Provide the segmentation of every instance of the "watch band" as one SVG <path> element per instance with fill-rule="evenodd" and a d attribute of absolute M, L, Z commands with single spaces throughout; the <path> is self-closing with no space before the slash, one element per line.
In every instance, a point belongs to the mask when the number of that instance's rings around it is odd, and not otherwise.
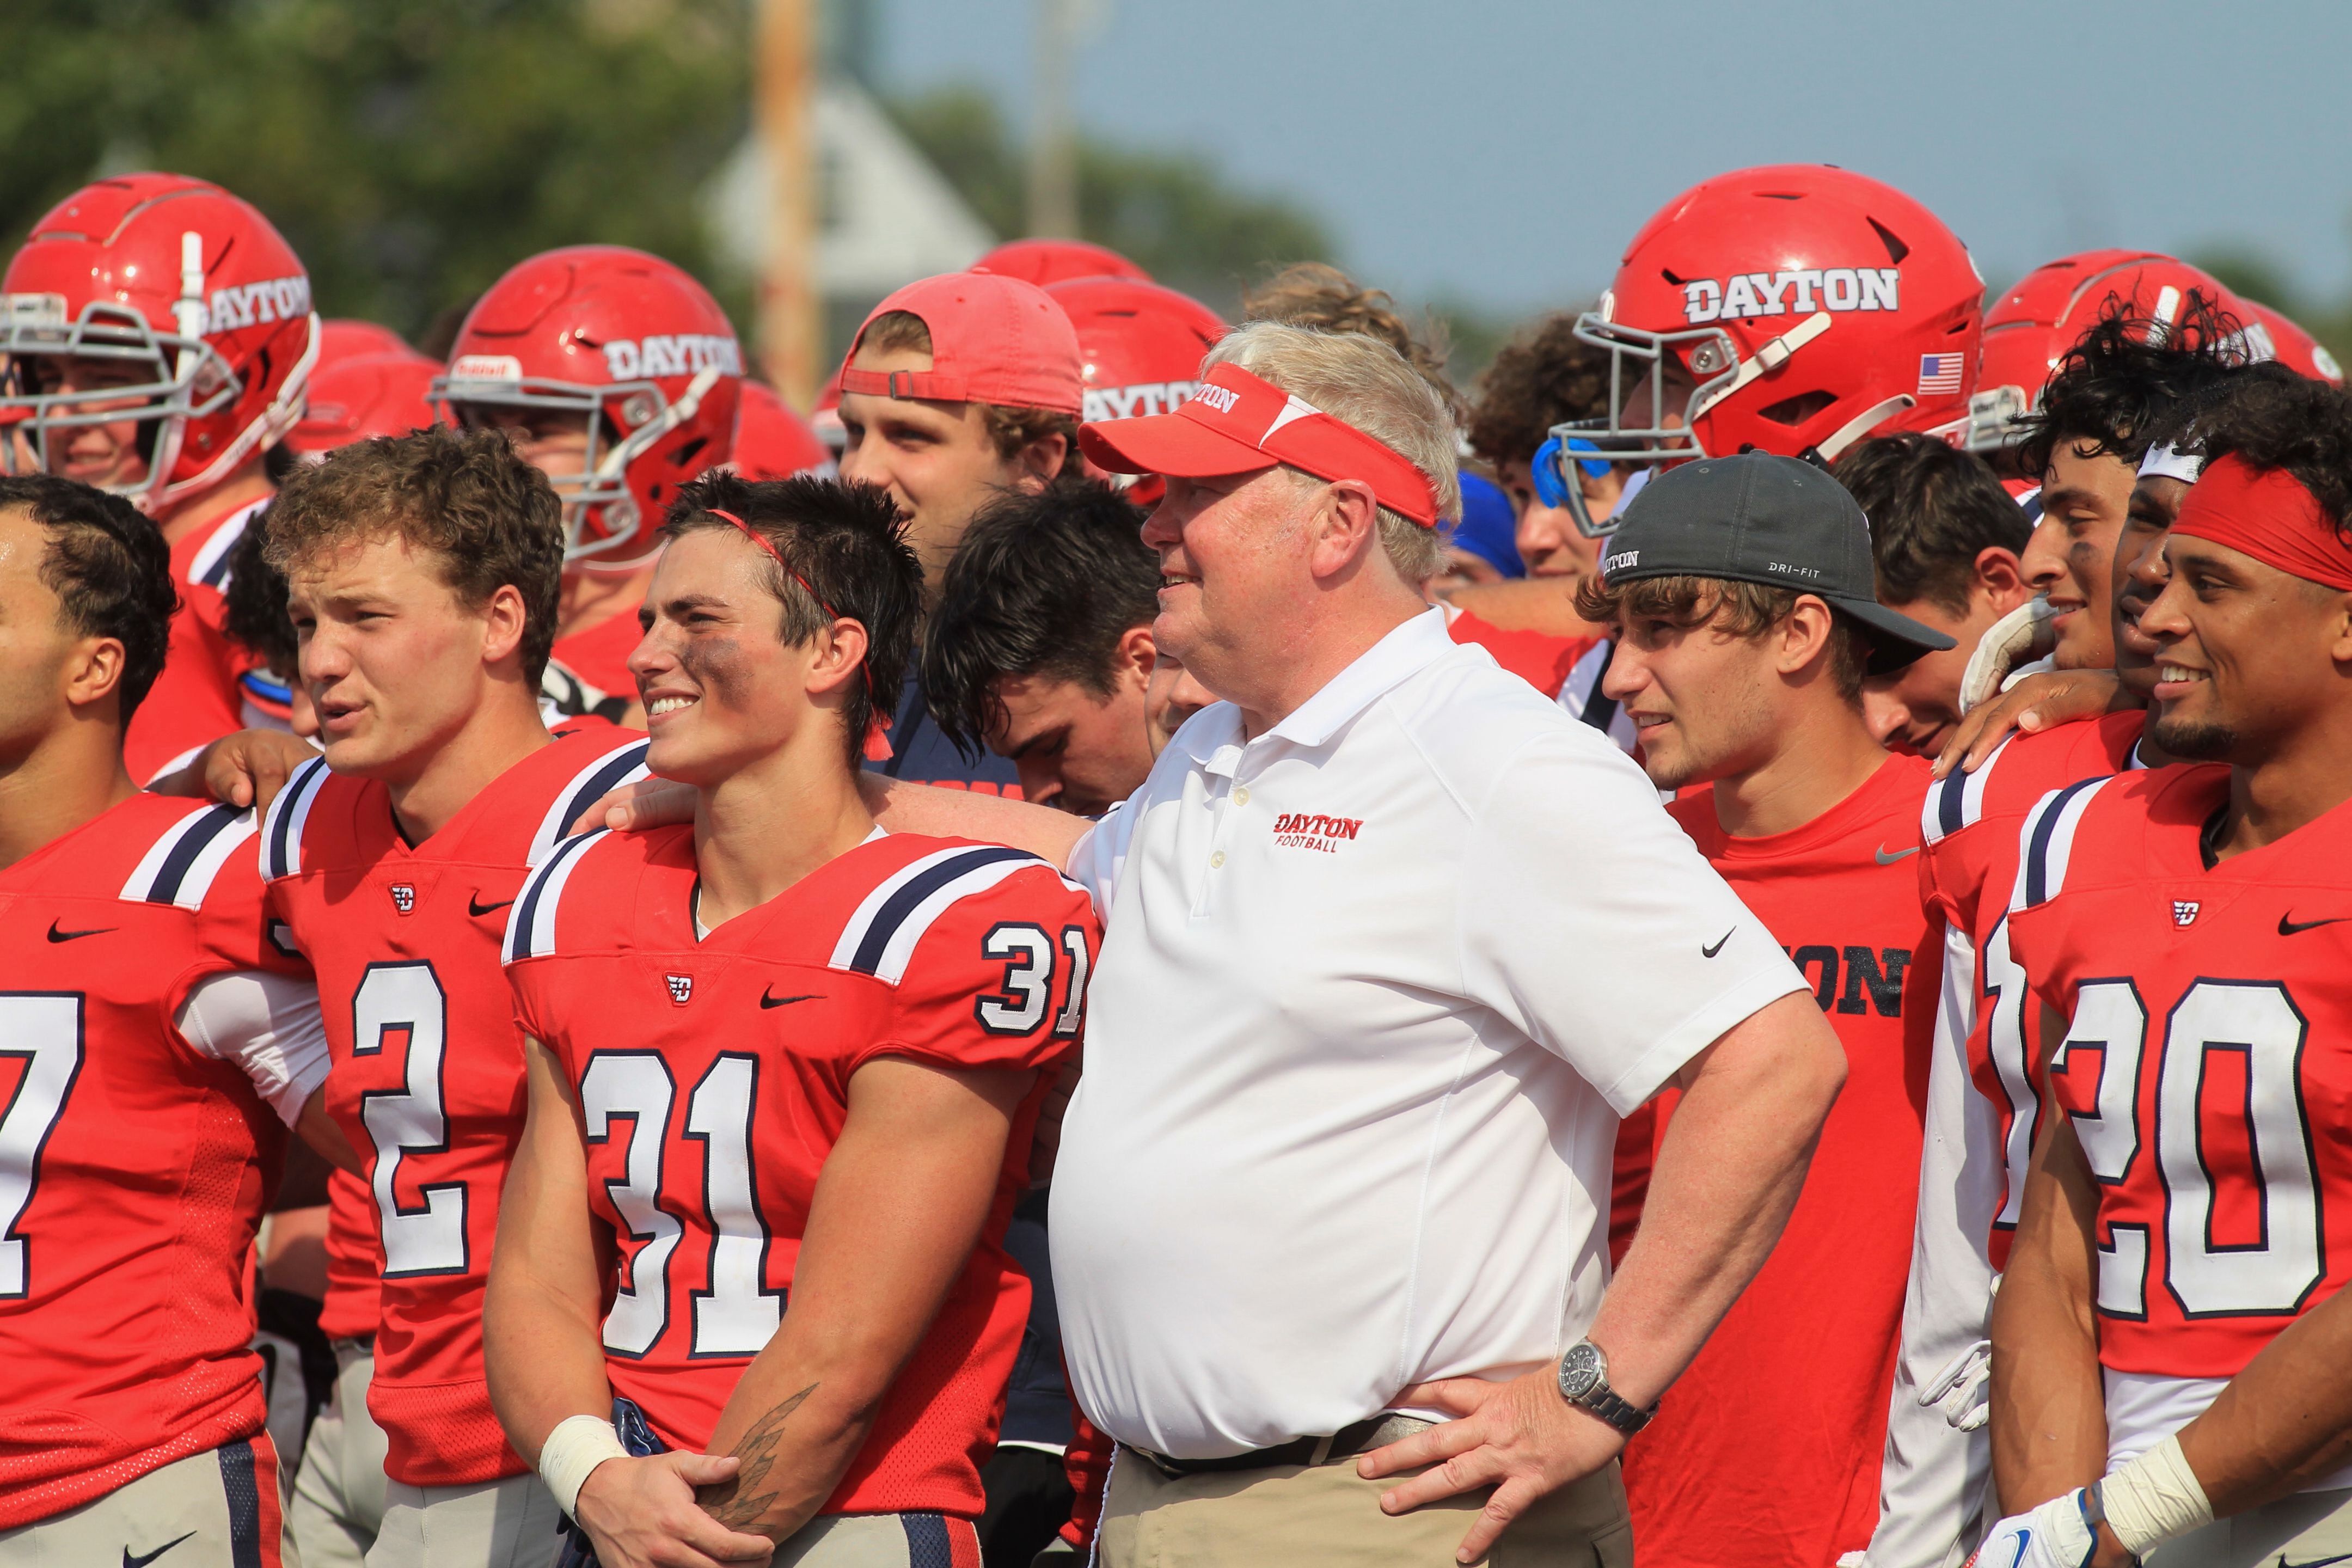
<path fill-rule="evenodd" d="M 1639 1433 L 1651 1422 L 1655 1411 L 1639 1409 L 1603 1384 L 1594 1388 L 1574 1402 L 1580 1407 L 1593 1415 L 1629 1437 Z"/>

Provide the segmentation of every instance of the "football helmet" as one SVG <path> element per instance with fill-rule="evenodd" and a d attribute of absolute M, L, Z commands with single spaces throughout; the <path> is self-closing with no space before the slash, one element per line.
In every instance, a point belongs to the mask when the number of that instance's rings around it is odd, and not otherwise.
<path fill-rule="evenodd" d="M 806 421 L 800 418 L 770 386 L 747 379 L 742 384 L 732 451 L 732 468 L 743 479 L 755 481 L 784 479 L 805 474 L 831 475 L 835 471 L 833 455 Z"/>
<path fill-rule="evenodd" d="M 729 320 L 707 290 L 683 269 L 655 256 L 623 247 L 593 245 L 551 250 L 515 265 L 474 305 L 458 332 L 446 373 L 433 383 L 431 399 L 458 425 L 492 423 L 499 408 L 570 411 L 585 417 L 587 445 L 577 470 L 548 475 L 565 502 L 566 561 L 583 569 L 615 573 L 639 570 L 657 549 L 652 530 L 678 485 L 730 458 L 743 372 L 740 349 Z"/>
<path fill-rule="evenodd" d="M 413 353 L 416 352 L 406 341 L 390 328 L 364 320 L 343 318 L 322 319 L 319 363 L 320 368 L 345 359 L 384 353 Z"/>
<path fill-rule="evenodd" d="M 2103 248 L 2065 257 L 2037 267 L 2005 293 L 1985 316 L 1980 364 L 1962 443 L 1969 451 L 1995 451 L 2022 439 L 2019 421 L 2039 406 L 2043 387 L 2060 362 L 2106 310 L 2119 306 L 2165 327 L 2180 319 L 2192 291 L 2231 316 L 2244 320 L 2244 308 L 2219 281 L 2194 267 L 2160 253 Z"/>
<path fill-rule="evenodd" d="M 1213 310 L 1190 297 L 1153 282 L 1106 276 L 1065 280 L 1045 289 L 1063 308 L 1076 330 L 1082 356 L 1082 421 L 1089 422 L 1174 411 L 1195 390 L 1202 358 L 1227 328 Z M 1154 505 L 1166 488 L 1159 476 L 1112 475 L 1106 478 L 1137 505 Z"/>
<path fill-rule="evenodd" d="M 143 510 L 159 516 L 197 499 L 282 437 L 300 415 L 306 384 L 320 352 L 320 333 L 304 267 L 270 223 L 251 205 L 209 182 L 148 172 L 102 179 L 86 186 L 38 220 L 0 280 L 0 464 L 51 468 L 79 427 L 137 422 L 146 477 L 121 490 Z M 132 381 L 100 391 L 65 392 L 44 361 L 57 357 L 117 362 L 131 368 Z"/>
<path fill-rule="evenodd" d="M 2292 320 L 2273 308 L 2241 296 L 2239 303 L 2254 359 L 2276 359 L 2305 376 L 2339 386 L 2346 384 L 2342 367 L 2329 350 Z"/>
<path fill-rule="evenodd" d="M 284 439 L 289 450 L 314 461 L 341 447 L 374 437 L 399 436 L 438 422 L 428 394 L 443 370 L 440 363 L 411 350 L 394 353 L 362 354 L 328 363 L 314 373 L 309 387 L 305 414 Z"/>
<path fill-rule="evenodd" d="M 1828 165 L 1772 165 L 1722 174 L 1677 195 L 1629 244 L 1609 292 L 1578 321 L 1577 337 L 1610 353 L 1610 411 L 1604 417 L 1557 426 L 1561 442 L 1586 437 L 1611 462 L 1657 465 L 1753 449 L 1832 459 L 1863 435 L 1910 429 L 1956 435 L 1973 388 L 1984 285 L 1964 244 L 1922 205 L 1881 182 Z M 1579 486 L 1562 485 L 1577 511 L 1582 511 Z"/>
<path fill-rule="evenodd" d="M 997 247 L 968 268 L 1015 278 L 1040 287 L 1082 278 L 1110 277 L 1142 282 L 1151 281 L 1148 272 L 1118 253 L 1098 245 L 1076 239 L 1038 237 L 1013 240 Z"/>

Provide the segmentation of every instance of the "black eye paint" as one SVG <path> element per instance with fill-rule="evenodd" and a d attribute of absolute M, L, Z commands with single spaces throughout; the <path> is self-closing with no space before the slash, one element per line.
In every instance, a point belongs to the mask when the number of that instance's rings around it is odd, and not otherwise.
<path fill-rule="evenodd" d="M 751 666 L 737 640 L 730 636 L 710 636 L 687 638 L 676 654 L 680 666 L 708 697 L 717 697 L 729 706 L 740 706 L 754 686 L 755 677 Z"/>

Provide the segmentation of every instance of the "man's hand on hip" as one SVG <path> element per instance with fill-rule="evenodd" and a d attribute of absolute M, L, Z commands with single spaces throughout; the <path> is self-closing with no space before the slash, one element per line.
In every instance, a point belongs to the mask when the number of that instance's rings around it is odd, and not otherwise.
<path fill-rule="evenodd" d="M 1382 1494 L 1381 1508 L 1391 1515 L 1488 1486 L 1495 1490 L 1456 1552 L 1458 1561 L 1470 1563 L 1485 1555 L 1507 1526 L 1538 1499 L 1562 1486 L 1595 1472 L 1621 1451 L 1626 1439 L 1604 1422 L 1566 1403 L 1559 1391 L 1556 1365 L 1505 1383 L 1458 1377 L 1407 1387 L 1391 1403 L 1400 1407 L 1435 1407 L 1458 1416 L 1363 1456 L 1358 1461 L 1359 1475 L 1372 1479 L 1432 1467 Z"/>

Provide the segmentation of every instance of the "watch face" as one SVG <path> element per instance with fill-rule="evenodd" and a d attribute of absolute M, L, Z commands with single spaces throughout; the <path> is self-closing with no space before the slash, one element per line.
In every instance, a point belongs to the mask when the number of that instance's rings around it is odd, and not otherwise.
<path fill-rule="evenodd" d="M 1591 1393 L 1602 1379 L 1602 1363 L 1600 1352 L 1589 1342 L 1580 1342 L 1569 1350 L 1563 1358 L 1559 1378 L 1559 1388 L 1563 1395 L 1572 1401 L 1580 1399 Z"/>

